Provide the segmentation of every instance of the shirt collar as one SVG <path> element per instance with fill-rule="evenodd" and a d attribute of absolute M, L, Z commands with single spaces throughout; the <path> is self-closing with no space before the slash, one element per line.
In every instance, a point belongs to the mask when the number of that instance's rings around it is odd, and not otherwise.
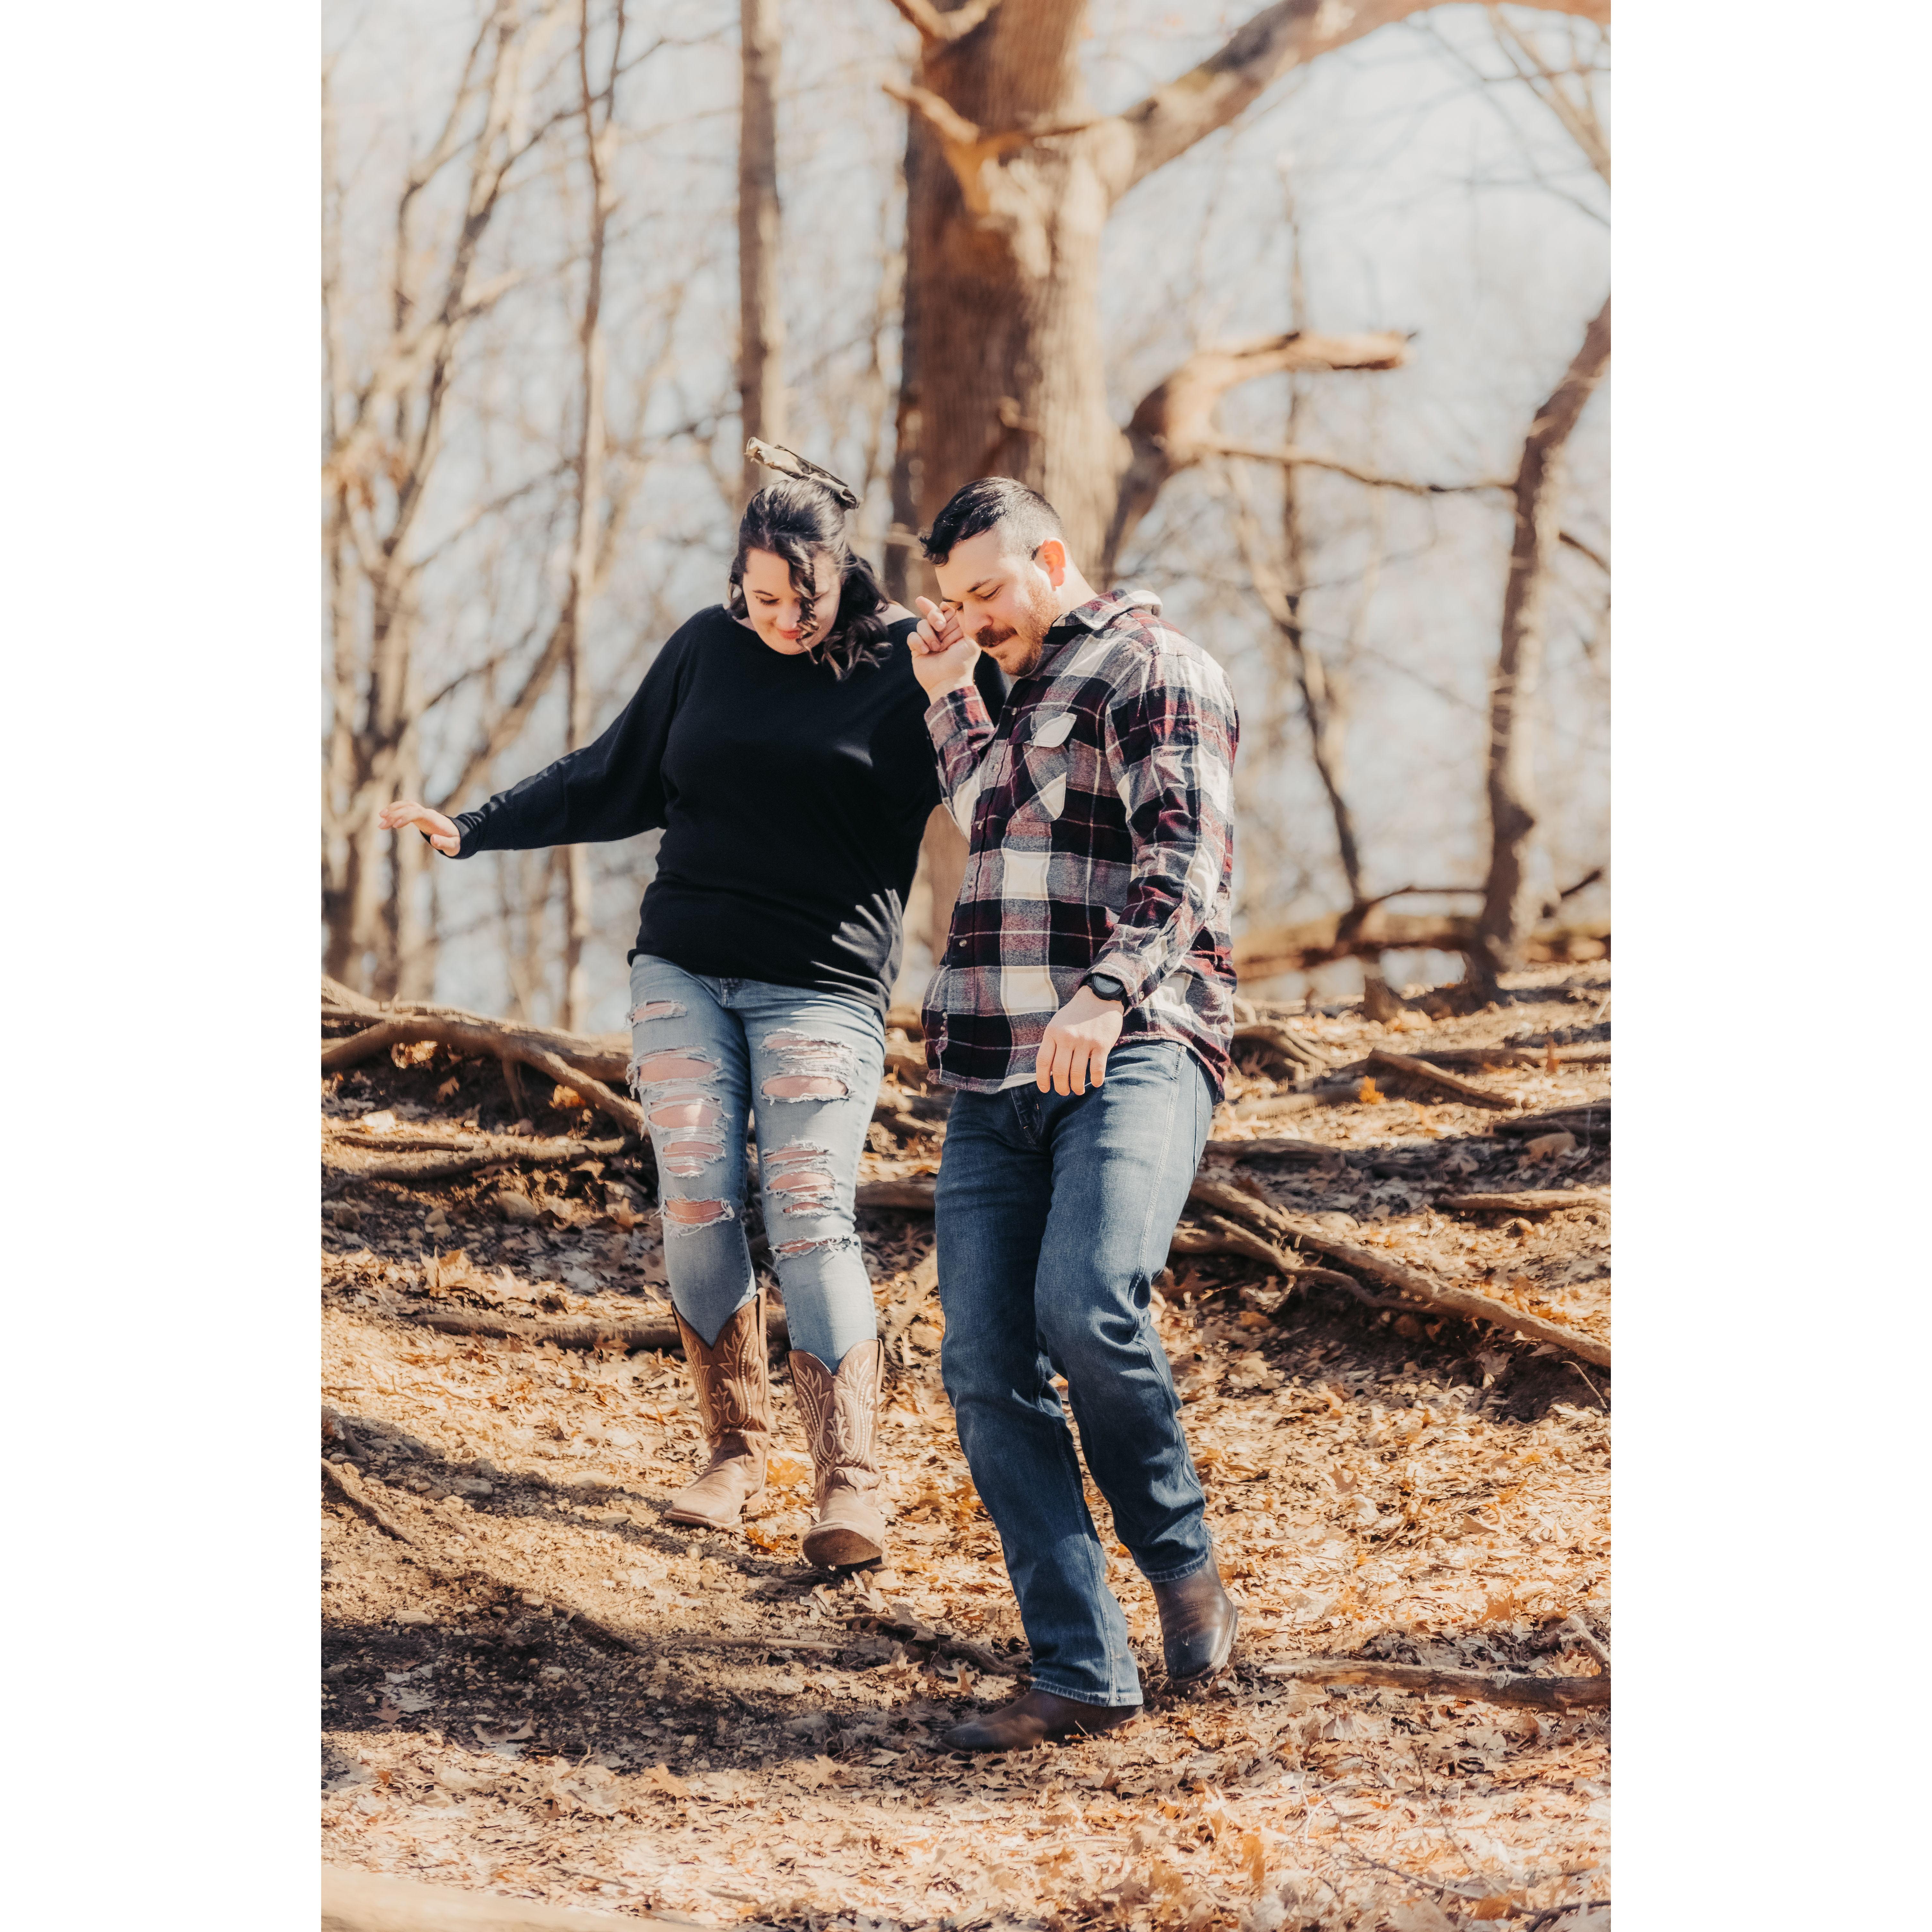
<path fill-rule="evenodd" d="M 1036 675 L 1045 673 L 1068 647 L 1102 630 L 1126 611 L 1137 608 L 1158 616 L 1162 604 L 1157 592 L 1143 586 L 1134 586 L 1117 589 L 1096 597 L 1064 614 L 1048 630 Z"/>

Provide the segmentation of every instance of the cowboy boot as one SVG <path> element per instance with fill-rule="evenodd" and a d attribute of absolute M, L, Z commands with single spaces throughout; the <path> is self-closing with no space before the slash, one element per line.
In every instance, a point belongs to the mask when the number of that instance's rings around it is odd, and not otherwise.
<path fill-rule="evenodd" d="M 886 1519 L 878 1494 L 880 1480 L 874 1450 L 884 1358 L 884 1344 L 877 1337 L 848 1349 L 835 1374 L 810 1352 L 792 1352 L 790 1360 L 794 1395 L 808 1437 L 814 1468 L 814 1520 L 802 1540 L 802 1552 L 807 1562 L 824 1568 L 843 1568 L 875 1561 L 883 1556 Z"/>
<path fill-rule="evenodd" d="M 1162 1628 L 1165 1662 L 1171 1690 L 1186 1693 L 1204 1684 L 1225 1670 L 1230 1660 L 1239 1621 L 1238 1608 L 1222 1587 L 1217 1564 L 1211 1559 L 1204 1568 L 1184 1579 L 1151 1585 Z"/>
<path fill-rule="evenodd" d="M 712 1454 L 706 1472 L 673 1498 L 665 1515 L 666 1522 L 725 1529 L 736 1524 L 744 1505 L 764 1490 L 771 1408 L 767 1367 L 763 1291 L 761 1288 L 727 1321 L 714 1343 L 707 1346 L 680 1315 L 676 1316 L 697 1400 L 700 1424 Z"/>
<path fill-rule="evenodd" d="M 945 1732 L 941 1742 L 951 1750 L 994 1752 L 1029 1750 L 1039 1743 L 1072 1736 L 1096 1735 L 1124 1726 L 1141 1715 L 1141 1704 L 1100 1706 L 1066 1699 L 1035 1688 L 998 1709 L 971 1719 Z"/>

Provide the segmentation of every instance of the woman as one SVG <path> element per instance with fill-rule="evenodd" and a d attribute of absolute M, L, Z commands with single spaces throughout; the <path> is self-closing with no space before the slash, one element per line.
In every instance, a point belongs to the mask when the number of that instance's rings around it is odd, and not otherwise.
<path fill-rule="evenodd" d="M 709 1467 L 671 1502 L 668 1521 L 724 1528 L 764 1488 L 770 1419 L 763 1305 L 741 1219 L 747 1112 L 757 1139 L 764 1222 L 788 1320 L 793 1385 L 815 1468 L 814 1519 L 802 1542 L 807 1560 L 829 1568 L 880 1558 L 885 1533 L 874 1444 L 884 1352 L 854 1210 L 856 1172 L 884 1064 L 884 1016 L 902 951 L 902 910 L 939 782 L 908 646 L 912 614 L 886 601 L 869 564 L 852 552 L 844 526 L 856 496 L 834 478 L 767 487 L 745 511 L 725 604 L 699 611 L 664 645 L 626 708 L 600 738 L 452 821 L 413 801 L 385 807 L 384 827 L 416 826 L 446 856 L 627 838 L 661 826 L 664 834 L 631 959 L 632 1078 L 656 1150 L 669 1285 L 710 1453 Z"/>

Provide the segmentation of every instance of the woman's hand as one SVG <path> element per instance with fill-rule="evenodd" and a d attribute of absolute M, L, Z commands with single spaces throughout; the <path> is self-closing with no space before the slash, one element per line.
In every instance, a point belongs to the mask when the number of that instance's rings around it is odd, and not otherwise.
<path fill-rule="evenodd" d="M 431 845 L 442 854 L 454 858 L 459 852 L 460 844 L 460 829 L 449 818 L 417 801 L 398 800 L 384 806 L 379 814 L 379 826 L 384 830 L 401 830 L 413 826 L 427 836 Z"/>
<path fill-rule="evenodd" d="M 949 690 L 970 686 L 973 682 L 973 670 L 980 651 L 966 634 L 956 612 L 946 613 L 928 598 L 916 599 L 921 619 L 910 640 L 916 677 L 930 698 L 935 699 Z"/>

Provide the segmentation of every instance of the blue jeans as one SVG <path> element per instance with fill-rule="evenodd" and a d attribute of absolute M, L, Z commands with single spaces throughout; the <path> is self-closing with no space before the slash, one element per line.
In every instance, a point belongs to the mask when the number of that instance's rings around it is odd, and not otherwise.
<path fill-rule="evenodd" d="M 1106 1583 L 1106 1558 L 1084 1502 L 1080 1468 L 1053 1375 L 1064 1375 L 1090 1472 L 1112 1508 L 1116 1531 L 1144 1576 L 1160 1582 L 1190 1576 L 1214 1559 L 1202 1491 L 1179 1422 L 1180 1405 L 1167 1358 L 1148 1315 L 1153 1277 L 1162 1269 L 1208 1132 L 1214 1102 L 1206 1078 L 1190 1054 L 1173 1042 L 1144 1040 L 1110 1054 L 1103 1084 L 1080 1096 L 1042 1094 L 1030 1084 L 994 1094 L 958 1091 L 952 1102 L 936 1196 L 944 1381 L 973 1480 L 998 1532 L 1030 1646 L 1035 1686 L 1088 1704 L 1129 1706 L 1142 1699 L 1123 1610 Z"/>
<path fill-rule="evenodd" d="M 877 1334 L 876 1306 L 854 1220 L 856 1171 L 884 1067 L 884 1025 L 874 1010 L 849 997 L 775 984 L 695 976 L 662 958 L 640 954 L 631 964 L 632 1088 L 644 1110 L 656 1159 L 667 1273 L 674 1305 L 709 1346 L 756 1286 L 741 1210 L 746 1185 L 746 1126 L 754 1120 L 764 1222 L 794 1351 L 809 1352 L 834 1371 L 847 1349 Z"/>

